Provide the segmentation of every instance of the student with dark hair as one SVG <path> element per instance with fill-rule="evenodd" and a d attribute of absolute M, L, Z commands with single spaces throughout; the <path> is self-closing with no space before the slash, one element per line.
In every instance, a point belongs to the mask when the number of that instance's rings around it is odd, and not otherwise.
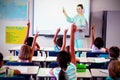
<path fill-rule="evenodd" d="M 19 75 L 21 72 L 18 70 L 14 69 L 10 69 L 7 67 L 3 67 L 4 61 L 3 60 L 3 56 L 1 52 L 0 55 L 0 77 L 7 77 L 9 75 L 7 74 L 15 75 Z M 8 73 L 8 71 L 9 69 L 10 71 L 9 72 L 11 73 Z"/>
<path fill-rule="evenodd" d="M 24 40 L 24 43 L 22 44 L 25 44 L 29 46 L 32 46 L 33 41 L 34 37 L 29 37 L 29 32 L 30 26 L 30 22 L 28 22 L 27 25 L 28 27 L 26 36 Z M 35 50 L 40 50 L 40 47 L 38 43 L 36 41 L 35 46 Z"/>
<path fill-rule="evenodd" d="M 112 46 L 111 48 L 110 46 L 108 53 L 109 51 L 110 61 L 114 60 L 118 60 L 120 53 L 120 49 L 116 46 Z"/>
<path fill-rule="evenodd" d="M 21 46 L 20 52 L 19 52 L 18 57 L 19 59 L 18 60 L 19 62 L 32 62 L 32 58 L 34 54 L 34 51 L 35 51 L 35 46 L 36 46 L 36 40 L 38 36 L 38 33 L 36 33 L 35 37 L 33 38 L 33 41 L 31 43 L 28 42 L 27 44 L 28 35 L 29 35 L 29 28 L 30 28 L 30 23 L 28 22 L 27 26 L 28 25 L 28 30 L 27 30 L 26 38 L 25 37 L 24 44 Z M 32 44 L 31 44 L 32 43 Z M 31 46 L 30 46 L 31 45 Z"/>
<path fill-rule="evenodd" d="M 118 60 L 112 60 L 109 64 L 108 68 L 109 76 L 105 79 L 108 80 L 120 80 L 120 61 Z"/>
<path fill-rule="evenodd" d="M 77 13 L 78 14 L 73 17 L 73 18 L 68 16 L 68 15 L 65 10 L 64 8 L 63 11 L 63 12 L 66 18 L 69 23 L 74 23 L 77 27 L 76 31 L 75 32 L 75 48 L 82 48 L 85 46 L 83 45 L 85 42 L 85 32 L 87 28 L 87 24 L 88 26 L 86 18 L 84 17 L 83 6 L 82 4 L 78 4 L 76 8 Z M 78 56 L 78 53 L 77 54 Z"/>
<path fill-rule="evenodd" d="M 63 37 L 58 35 L 60 31 L 60 28 L 58 28 L 55 34 L 53 39 L 54 45 L 54 49 L 55 51 L 59 51 L 64 49 L 66 45 L 66 35 L 68 31 L 68 29 L 65 29 L 64 32 L 64 36 Z"/>
<path fill-rule="evenodd" d="M 59 65 L 59 67 L 55 68 L 50 71 L 51 74 L 54 74 L 57 79 L 58 80 L 69 80 L 74 79 L 72 80 L 77 80 L 76 71 L 76 65 L 75 67 L 76 63 L 75 53 L 74 46 L 74 34 L 76 30 L 76 25 L 73 24 L 71 27 L 70 43 L 70 52 L 69 50 L 70 53 L 67 52 L 63 50 L 59 52 L 58 56 L 57 57 L 57 61 Z"/>
<path fill-rule="evenodd" d="M 91 28 L 91 35 L 92 41 L 91 48 L 92 52 L 106 52 L 106 48 L 104 48 L 104 42 L 102 38 L 100 37 L 96 37 L 95 39 L 94 34 L 94 29 L 95 25 L 92 25 Z"/>

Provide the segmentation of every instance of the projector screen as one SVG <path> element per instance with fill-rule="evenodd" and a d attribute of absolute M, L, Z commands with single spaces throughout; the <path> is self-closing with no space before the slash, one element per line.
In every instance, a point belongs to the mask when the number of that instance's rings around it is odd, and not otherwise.
<path fill-rule="evenodd" d="M 68 16 L 73 17 L 77 14 L 76 8 L 78 4 L 83 4 L 84 10 L 83 8 L 84 12 L 84 15 L 87 21 L 88 25 L 87 27 L 88 27 L 85 34 L 87 35 L 85 36 L 89 36 L 89 30 L 90 32 L 89 24 L 90 8 L 90 0 L 34 0 L 33 5 L 34 5 L 33 18 L 33 34 L 37 33 L 35 32 L 38 31 L 40 35 L 54 35 L 56 31 L 56 29 L 60 27 L 61 29 L 60 33 L 58 34 L 63 35 L 64 29 L 68 28 L 69 29 L 67 35 L 70 35 L 70 27 L 72 23 L 67 22 L 66 18 L 63 13 L 63 8 L 65 9 L 68 15 Z"/>

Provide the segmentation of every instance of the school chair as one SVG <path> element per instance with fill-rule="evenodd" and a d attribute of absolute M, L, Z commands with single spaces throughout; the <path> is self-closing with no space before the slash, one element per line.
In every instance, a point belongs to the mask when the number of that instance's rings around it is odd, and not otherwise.
<path fill-rule="evenodd" d="M 91 68 L 102 69 L 107 69 L 108 66 L 106 62 L 102 62 L 104 63 L 93 63 L 89 64 L 88 68 L 91 69 Z"/>
<path fill-rule="evenodd" d="M 57 62 L 49 62 L 51 63 L 47 63 L 48 67 L 50 68 L 54 68 L 59 66 Z M 57 51 L 49 51 L 49 56 L 52 57 L 57 57 L 57 56 L 59 52 Z"/>
<path fill-rule="evenodd" d="M 53 56 L 56 57 L 57 56 L 59 52 L 57 51 L 49 51 L 49 56 Z"/>
<path fill-rule="evenodd" d="M 16 50 L 15 53 L 16 56 L 18 56 L 20 50 Z M 34 55 L 32 56 L 37 56 L 38 55 L 38 51 L 34 51 Z"/>
<path fill-rule="evenodd" d="M 30 62 L 8 62 L 10 61 L 6 62 L 5 66 L 6 65 L 11 66 L 21 66 L 19 65 L 24 66 L 34 66 L 34 63 Z"/>
<path fill-rule="evenodd" d="M 86 53 L 86 57 L 100 57 L 109 58 L 109 54 L 106 52 L 92 52 L 90 51 Z"/>
<path fill-rule="evenodd" d="M 15 76 L 11 77 L 0 77 L 0 80 L 27 80 L 23 77 L 25 76 Z"/>

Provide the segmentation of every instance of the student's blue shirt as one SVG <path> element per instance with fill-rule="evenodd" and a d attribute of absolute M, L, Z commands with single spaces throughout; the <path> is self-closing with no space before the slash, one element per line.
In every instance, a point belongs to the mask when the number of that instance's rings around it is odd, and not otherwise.
<path fill-rule="evenodd" d="M 60 51 L 60 49 L 55 43 L 54 48 L 55 51 Z"/>
<path fill-rule="evenodd" d="M 70 64 L 64 72 L 65 72 L 65 78 L 68 80 L 77 80 L 76 71 L 76 66 L 72 63 L 70 63 Z M 58 77 L 60 76 L 58 76 L 61 69 L 60 67 L 56 67 L 58 68 L 54 68 L 53 73 L 54 71 L 54 74 L 57 79 L 58 80 Z"/>

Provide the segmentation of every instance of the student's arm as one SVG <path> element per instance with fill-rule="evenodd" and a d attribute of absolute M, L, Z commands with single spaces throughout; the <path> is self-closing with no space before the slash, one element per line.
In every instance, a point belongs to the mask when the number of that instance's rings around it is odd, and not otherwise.
<path fill-rule="evenodd" d="M 91 48 L 94 43 L 94 38 L 95 40 L 94 35 L 94 29 L 95 25 L 92 25 L 91 28 Z"/>
<path fill-rule="evenodd" d="M 15 69 L 14 71 L 14 75 L 18 75 L 22 73 L 20 71 Z"/>
<path fill-rule="evenodd" d="M 66 35 L 68 31 L 68 29 L 65 29 L 64 31 L 63 42 L 61 49 L 61 50 L 65 50 L 66 42 Z"/>
<path fill-rule="evenodd" d="M 54 75 L 54 70 L 53 72 L 54 68 L 53 68 L 48 72 L 52 75 Z"/>
<path fill-rule="evenodd" d="M 37 36 L 38 38 L 38 34 L 37 32 L 33 40 L 32 47 L 31 46 L 32 50 L 31 54 L 32 53 L 30 56 L 31 58 L 30 57 L 30 62 L 32 62 L 32 57 L 34 53 L 36 42 Z"/>
<path fill-rule="evenodd" d="M 35 47 L 36 45 L 35 50 L 40 50 L 40 47 L 38 43 L 36 41 L 36 43 Z"/>
<path fill-rule="evenodd" d="M 16 69 L 11 69 L 13 74 L 14 75 L 18 75 L 22 73 L 18 70 Z M 8 67 L 6 67 L 6 71 L 8 75 L 8 70 L 11 68 Z"/>
<path fill-rule="evenodd" d="M 70 40 L 70 50 L 71 58 L 71 62 L 76 65 L 75 50 L 74 49 L 74 36 L 76 29 L 76 25 L 74 23 L 71 27 L 71 31 Z"/>
<path fill-rule="evenodd" d="M 27 27 L 27 31 L 26 36 L 24 40 L 24 44 L 25 44 L 27 39 L 29 35 L 30 23 L 28 20 Z"/>
<path fill-rule="evenodd" d="M 56 43 L 56 39 L 58 35 L 59 31 L 60 33 L 60 28 L 58 28 L 55 35 L 54 36 L 53 41 L 55 45 Z"/>

